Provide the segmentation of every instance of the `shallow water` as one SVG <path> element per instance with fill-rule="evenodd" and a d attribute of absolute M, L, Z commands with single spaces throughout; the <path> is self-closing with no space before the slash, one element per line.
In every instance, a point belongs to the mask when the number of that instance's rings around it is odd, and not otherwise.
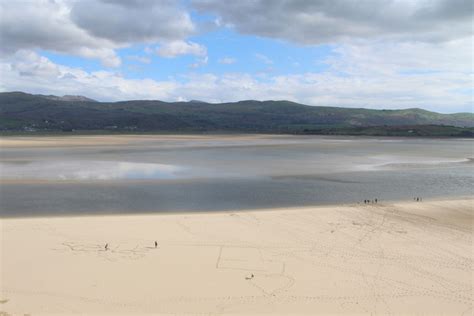
<path fill-rule="evenodd" d="M 92 146 L 20 147 L 2 148 L 0 160 L 1 197 L 0 214 L 4 216 L 77 214 L 90 213 L 124 213 L 178 211 L 201 211 L 314 205 L 347 202 L 351 203 L 376 198 L 380 200 L 411 199 L 415 196 L 430 197 L 471 195 L 473 191 L 473 142 L 469 140 L 445 139 L 325 137 L 309 136 L 262 136 L 162 137 L 142 136 L 118 145 L 104 143 Z"/>

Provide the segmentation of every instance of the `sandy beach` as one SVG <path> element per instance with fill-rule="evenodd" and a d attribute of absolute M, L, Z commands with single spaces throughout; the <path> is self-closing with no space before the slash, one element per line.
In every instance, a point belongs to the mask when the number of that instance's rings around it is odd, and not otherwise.
<path fill-rule="evenodd" d="M 473 198 L 450 200 L 348 205 L 235 212 L 172 214 L 2 219 L 0 223 L 1 252 L 0 315 L 39 315 L 60 314 L 110 315 L 127 314 L 212 315 L 237 314 L 247 315 L 270 314 L 292 315 L 299 314 L 370 314 L 374 315 L 415 314 L 471 315 L 473 311 Z"/>

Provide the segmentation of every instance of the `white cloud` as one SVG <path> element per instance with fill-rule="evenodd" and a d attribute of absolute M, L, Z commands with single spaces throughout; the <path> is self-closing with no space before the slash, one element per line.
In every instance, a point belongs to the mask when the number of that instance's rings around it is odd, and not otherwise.
<path fill-rule="evenodd" d="M 48 59 L 30 51 L 20 51 L 0 61 L 0 91 L 25 91 L 31 93 L 51 94 L 60 95 L 69 94 L 89 96 L 94 99 L 103 100 L 138 99 L 151 99 L 149 98 L 168 100 L 174 97 L 169 93 L 175 90 L 176 83 L 169 81 L 161 82 L 149 79 L 126 79 L 118 73 L 107 71 L 86 72 L 82 69 L 55 64 Z"/>
<path fill-rule="evenodd" d="M 83 57 L 100 59 L 104 65 L 111 66 L 116 66 L 120 65 L 120 59 L 114 51 L 115 44 L 106 39 L 95 38 L 72 23 L 69 17 L 70 5 L 71 3 L 67 1 L 53 1 L 39 0 L 34 2 L 0 1 L 0 8 L 1 15 L 0 24 L 0 51 L 2 55 L 8 55 L 22 49 L 42 49 L 71 54 Z"/>
<path fill-rule="evenodd" d="M 170 42 L 164 43 L 157 49 L 157 54 L 162 57 L 169 58 L 173 58 L 180 55 L 193 55 L 203 57 L 207 56 L 207 49 L 203 46 L 197 43 L 192 42 L 188 41 L 174 41 Z"/>
<path fill-rule="evenodd" d="M 337 55 L 327 61 L 338 70 L 350 74 L 355 71 L 359 73 L 365 72 L 369 75 L 374 72 L 383 71 L 416 71 L 455 72 L 468 73 L 472 72 L 472 46 L 474 43 L 474 36 L 441 43 L 403 42 L 381 41 L 368 41 L 350 42 L 343 44 L 337 46 L 335 50 Z M 357 63 L 357 69 L 353 68 Z"/>
<path fill-rule="evenodd" d="M 223 64 L 232 64 L 236 63 L 236 59 L 234 58 L 229 57 L 225 57 L 220 59 L 219 58 L 218 63 Z"/>

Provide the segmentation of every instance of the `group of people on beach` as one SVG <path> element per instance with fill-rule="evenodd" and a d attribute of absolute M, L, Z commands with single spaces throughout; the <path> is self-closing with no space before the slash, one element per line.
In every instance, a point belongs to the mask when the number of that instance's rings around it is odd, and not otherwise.
<path fill-rule="evenodd" d="M 371 204 L 376 204 L 378 203 L 378 199 L 376 198 L 373 200 L 364 200 L 364 204 L 369 204 L 373 203 Z"/>
<path fill-rule="evenodd" d="M 109 244 L 107 242 L 104 247 L 104 248 L 106 252 L 109 248 Z M 154 248 L 157 248 L 158 244 L 157 241 L 154 241 Z"/>
<path fill-rule="evenodd" d="M 364 200 L 364 204 L 376 204 L 378 203 L 378 199 L 376 198 L 372 200 Z M 421 202 L 422 200 L 422 198 L 420 197 L 414 197 L 413 200 L 417 202 Z"/>

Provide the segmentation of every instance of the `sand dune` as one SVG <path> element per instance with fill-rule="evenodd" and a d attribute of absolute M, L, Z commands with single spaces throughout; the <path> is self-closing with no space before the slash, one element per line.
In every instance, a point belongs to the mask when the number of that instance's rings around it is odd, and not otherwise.
<path fill-rule="evenodd" d="M 189 314 L 193 315 L 254 314 L 378 314 L 471 315 L 473 311 L 473 198 L 453 200 L 370 205 L 353 205 L 257 211 L 190 214 L 11 219 L 1 219 L 1 246 L 0 315 L 86 314 L 91 315 Z M 109 250 L 103 249 L 108 242 Z M 159 246 L 154 248 L 155 239 Z"/>

